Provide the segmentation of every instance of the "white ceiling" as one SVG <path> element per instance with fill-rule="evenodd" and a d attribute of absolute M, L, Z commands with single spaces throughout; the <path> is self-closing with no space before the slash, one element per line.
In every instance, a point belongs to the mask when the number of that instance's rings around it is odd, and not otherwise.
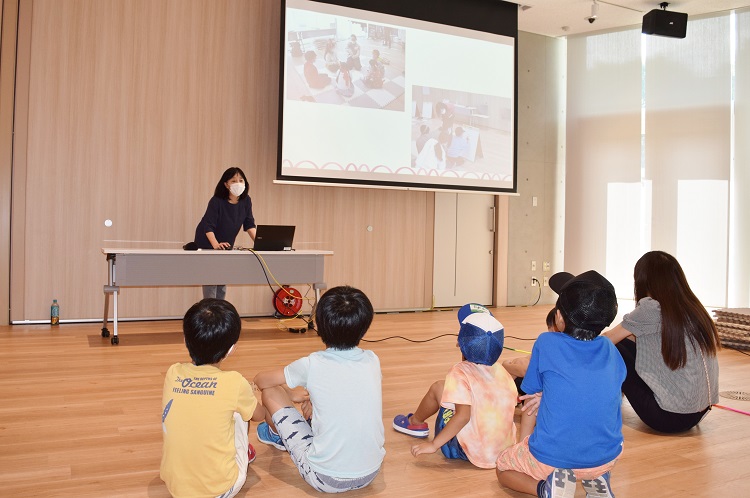
<path fill-rule="evenodd" d="M 591 16 L 593 0 L 508 0 L 519 5 L 518 18 L 518 30 L 553 37 L 558 37 L 631 26 L 640 26 L 644 14 L 654 9 L 659 9 L 660 0 L 598 0 L 598 16 L 593 24 L 587 20 Z M 670 3 L 666 10 L 685 13 L 692 16 L 732 10 L 750 6 L 750 0 L 678 0 Z"/>

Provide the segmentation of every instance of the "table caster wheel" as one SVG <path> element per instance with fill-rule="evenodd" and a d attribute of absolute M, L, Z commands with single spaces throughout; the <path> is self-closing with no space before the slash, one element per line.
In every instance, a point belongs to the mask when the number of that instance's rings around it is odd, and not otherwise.
<path fill-rule="evenodd" d="M 117 336 L 113 336 L 111 339 L 111 344 L 114 345 L 118 345 L 119 343 L 119 337 Z"/>
<path fill-rule="evenodd" d="M 101 336 L 104 338 L 106 338 L 110 336 L 110 332 L 109 331 L 106 327 L 101 329 Z"/>

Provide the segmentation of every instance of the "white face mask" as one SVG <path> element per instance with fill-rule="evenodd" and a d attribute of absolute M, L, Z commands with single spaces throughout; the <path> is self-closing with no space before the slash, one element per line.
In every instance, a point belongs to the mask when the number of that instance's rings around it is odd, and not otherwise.
<path fill-rule="evenodd" d="M 231 184 L 229 189 L 232 194 L 237 197 L 238 197 L 244 192 L 245 188 L 245 184 L 243 183 L 235 183 Z"/>

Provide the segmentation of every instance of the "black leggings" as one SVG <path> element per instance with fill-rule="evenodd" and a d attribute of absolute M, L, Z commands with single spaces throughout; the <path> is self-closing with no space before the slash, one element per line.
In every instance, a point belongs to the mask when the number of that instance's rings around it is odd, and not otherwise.
<path fill-rule="evenodd" d="M 700 412 L 687 414 L 675 413 L 664 410 L 659 406 L 651 389 L 636 372 L 635 363 L 637 350 L 635 342 L 628 339 L 623 339 L 616 346 L 622 357 L 627 368 L 627 375 L 622 387 L 622 392 L 627 398 L 636 413 L 645 424 L 657 431 L 665 433 L 677 433 L 687 431 L 696 425 L 710 409 L 710 406 Z"/>

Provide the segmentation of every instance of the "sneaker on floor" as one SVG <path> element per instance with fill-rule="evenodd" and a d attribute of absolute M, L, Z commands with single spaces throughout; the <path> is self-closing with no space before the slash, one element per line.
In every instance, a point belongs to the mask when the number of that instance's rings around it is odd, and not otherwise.
<path fill-rule="evenodd" d="M 607 472 L 595 479 L 589 480 L 582 480 L 582 484 L 587 494 L 586 493 L 587 498 L 614 498 L 610 485 L 610 472 Z"/>
<path fill-rule="evenodd" d="M 271 430 L 270 426 L 265 422 L 261 422 L 257 427 L 257 435 L 260 442 L 273 446 L 279 450 L 286 451 L 286 449 L 280 436 Z"/>
<path fill-rule="evenodd" d="M 252 444 L 248 444 L 248 464 L 253 462 L 256 458 L 256 452 Z"/>
<path fill-rule="evenodd" d="M 393 428 L 397 431 L 418 438 L 425 438 L 429 436 L 429 429 L 426 423 L 416 425 L 409 422 L 410 417 L 414 414 L 405 415 L 397 415 L 393 421 Z"/>
<path fill-rule="evenodd" d="M 572 469 L 562 469 L 558 468 L 551 473 L 546 480 L 540 481 L 537 487 L 537 494 L 539 498 L 574 498 L 576 487 L 576 479 Z"/>

